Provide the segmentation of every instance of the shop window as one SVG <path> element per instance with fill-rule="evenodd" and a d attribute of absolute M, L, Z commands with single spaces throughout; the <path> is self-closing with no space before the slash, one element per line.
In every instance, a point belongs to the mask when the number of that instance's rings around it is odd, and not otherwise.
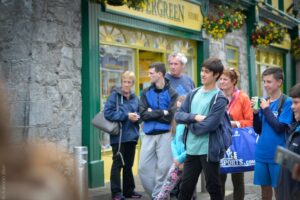
<path fill-rule="evenodd" d="M 262 74 L 264 70 L 270 67 L 277 67 L 282 68 L 283 66 L 283 56 L 281 53 L 267 49 L 261 49 L 256 51 L 256 70 L 257 74 L 256 75 L 256 79 L 258 83 L 258 90 L 257 92 L 258 96 L 262 96 L 263 97 L 267 96 L 267 94 L 263 86 L 262 78 Z"/>
<path fill-rule="evenodd" d="M 127 38 L 129 38 L 129 40 L 130 44 L 143 47 L 149 47 L 150 45 L 149 39 L 147 35 L 145 33 L 141 32 L 135 32 L 133 35 L 132 32 L 128 32 L 128 34 L 126 34 Z"/>
<path fill-rule="evenodd" d="M 194 57 L 187 55 L 186 54 L 187 59 L 187 63 L 186 64 L 184 73 L 191 77 L 194 81 L 194 78 L 196 78 L 196 74 L 194 68 L 195 65 L 196 67 L 195 59 Z M 168 56 L 171 54 L 167 54 L 166 60 L 168 60 Z"/>
<path fill-rule="evenodd" d="M 159 49 L 165 50 L 167 48 L 168 44 L 168 42 L 166 38 L 162 36 L 158 36 L 160 37 L 156 37 L 154 40 L 153 44 L 154 46 L 152 47 Z"/>
<path fill-rule="evenodd" d="M 135 67 L 134 56 L 134 49 L 113 46 L 107 45 L 101 45 L 100 50 L 100 90 L 100 94 L 101 108 L 103 108 L 106 101 L 112 90 L 116 87 L 121 86 L 121 73 L 126 70 L 134 71 Z M 109 135 L 105 133 L 101 133 L 102 141 L 102 149 L 106 149 L 110 147 L 109 144 Z"/>
<path fill-rule="evenodd" d="M 103 26 L 100 26 L 100 37 L 102 41 L 109 42 L 125 43 L 126 41 L 124 34 L 117 28 L 113 26 L 107 25 Z"/>
<path fill-rule="evenodd" d="M 225 66 L 229 68 L 231 67 L 235 68 L 236 71 L 238 71 L 238 48 L 236 47 L 227 45 L 226 48 L 225 52 L 226 54 L 226 60 L 227 66 Z"/>
<path fill-rule="evenodd" d="M 128 27 L 122 26 L 103 23 L 99 27 L 100 32 L 99 36 L 100 40 L 101 51 L 104 51 L 103 45 L 109 45 L 117 47 L 118 46 L 131 49 L 137 52 L 141 52 L 146 51 L 156 53 L 159 55 L 159 59 L 155 58 L 154 61 L 159 61 L 167 63 L 165 57 L 169 54 L 174 51 L 184 53 L 188 58 L 188 62 L 186 66 L 186 73 L 194 79 L 192 80 L 196 80 L 197 76 L 195 72 L 196 68 L 197 42 L 195 41 L 183 39 L 151 32 L 134 29 Z M 139 69 L 136 69 L 137 73 L 140 70 L 142 65 L 145 64 L 145 60 L 150 60 L 147 57 L 142 59 L 140 58 L 136 66 L 139 66 Z M 148 82 L 148 76 L 141 72 L 139 79 L 142 83 Z M 147 55 L 150 56 L 149 52 Z M 101 56 L 100 60 L 103 58 Z"/>

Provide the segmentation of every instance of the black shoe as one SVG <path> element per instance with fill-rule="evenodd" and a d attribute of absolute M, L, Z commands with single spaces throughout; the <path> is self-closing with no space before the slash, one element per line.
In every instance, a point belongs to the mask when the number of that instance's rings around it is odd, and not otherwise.
<path fill-rule="evenodd" d="M 142 195 L 134 191 L 132 193 L 127 195 L 128 194 L 124 195 L 126 198 L 139 199 L 143 196 Z"/>
<path fill-rule="evenodd" d="M 123 195 L 119 194 L 115 196 L 111 199 L 114 200 L 125 200 L 125 197 Z"/>

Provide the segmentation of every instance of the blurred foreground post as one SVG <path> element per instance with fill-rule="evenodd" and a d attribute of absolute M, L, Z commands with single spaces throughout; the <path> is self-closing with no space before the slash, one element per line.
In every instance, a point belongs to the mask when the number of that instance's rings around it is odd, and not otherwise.
<path fill-rule="evenodd" d="M 75 182 L 75 189 L 77 192 L 77 196 L 79 200 L 87 200 L 88 198 L 88 175 L 87 158 L 88 152 L 87 147 L 83 146 L 78 146 L 73 148 L 74 152 L 75 166 L 75 178 L 74 176 Z"/>

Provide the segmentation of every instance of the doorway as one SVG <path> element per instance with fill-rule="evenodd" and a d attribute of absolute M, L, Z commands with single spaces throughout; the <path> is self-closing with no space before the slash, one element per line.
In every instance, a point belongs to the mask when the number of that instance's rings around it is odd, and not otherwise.
<path fill-rule="evenodd" d="M 148 69 L 150 64 L 154 62 L 163 62 L 163 53 L 153 52 L 140 50 L 139 53 L 139 90 L 141 95 L 141 91 L 150 85 L 150 80 L 148 76 Z"/>

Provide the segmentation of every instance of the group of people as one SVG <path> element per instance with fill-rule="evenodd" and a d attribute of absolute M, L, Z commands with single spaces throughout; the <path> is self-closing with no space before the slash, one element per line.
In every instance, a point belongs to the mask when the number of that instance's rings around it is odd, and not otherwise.
<path fill-rule="evenodd" d="M 226 150 L 223 140 L 222 131 L 219 126 L 226 112 L 230 116 L 232 128 L 254 127 L 259 136 L 255 156 L 254 184 L 261 185 L 262 193 L 262 199 L 272 199 L 272 187 L 281 192 L 275 192 L 277 199 L 291 199 L 285 195 L 300 195 L 295 193 L 300 191 L 299 180 L 291 178 L 299 178 L 298 166 L 294 167 L 296 171 L 292 174 L 279 166 L 274 161 L 275 150 L 277 145 L 284 146 L 286 141 L 288 141 L 287 147 L 300 154 L 300 148 L 292 145 L 299 143 L 300 119 L 300 84 L 296 85 L 292 89 L 289 97 L 282 94 L 281 89 L 283 82 L 283 71 L 279 68 L 267 68 L 262 75 L 263 84 L 269 98 L 261 98 L 259 108 L 254 110 L 255 99 L 250 99 L 246 93 L 237 88 L 239 76 L 235 69 L 225 69 L 220 59 L 216 58 L 209 58 L 202 63 L 200 75 L 202 86 L 196 88 L 191 78 L 184 74 L 184 69 L 187 59 L 183 53 L 172 53 L 168 58 L 170 72 L 167 73 L 164 63 L 159 62 L 151 63 L 148 70 L 151 85 L 142 91 L 140 99 L 131 91 L 135 78 L 134 73 L 129 71 L 123 73 L 121 79 L 121 87 L 113 90 L 105 105 L 104 114 L 108 120 L 120 122 L 122 134 L 116 136 L 110 135 L 110 140 L 113 152 L 113 162 L 110 177 L 112 200 L 122 200 L 126 198 L 141 198 L 142 195 L 136 192 L 132 170 L 135 154 L 136 145 L 139 138 L 139 129 L 141 121 L 145 135 L 143 136 L 139 161 L 139 177 L 144 188 L 151 198 L 159 200 L 168 199 L 170 192 L 179 185 L 178 199 L 183 200 L 196 199 L 196 186 L 200 172 L 204 173 L 207 190 L 212 200 L 224 200 L 226 174 L 220 174 L 220 161 L 223 157 Z M 244 173 L 235 173 L 231 175 L 234 188 L 234 200 L 245 199 Z M 123 168 L 122 181 L 123 185 L 121 190 L 121 172 Z M 296 121 L 293 125 L 293 112 Z"/>

